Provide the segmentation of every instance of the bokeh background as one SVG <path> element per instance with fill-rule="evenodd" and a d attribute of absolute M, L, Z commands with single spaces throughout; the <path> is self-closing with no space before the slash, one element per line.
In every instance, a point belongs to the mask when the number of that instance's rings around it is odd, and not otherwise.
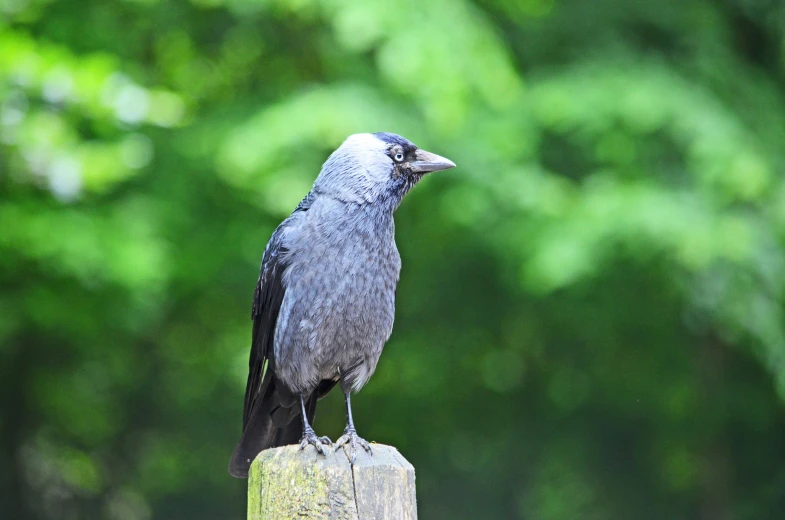
<path fill-rule="evenodd" d="M 249 345 L 251 299 L 263 248 L 273 229 L 307 192 L 327 154 L 353 132 L 390 130 L 455 161 L 460 167 L 425 178 L 397 211 L 397 233 L 403 264 L 395 329 L 375 376 L 354 401 L 358 428 L 365 438 L 395 445 L 416 467 L 421 519 L 776 519 L 785 512 L 785 181 L 785 4 L 777 0 L 362 0 L 1 0 L 0 13 L 0 517 L 10 519 L 242 519 L 245 512 L 245 482 L 229 478 L 226 465 L 239 434 Z M 341 395 L 323 400 L 315 424 L 320 434 L 339 435 L 345 422 Z"/>

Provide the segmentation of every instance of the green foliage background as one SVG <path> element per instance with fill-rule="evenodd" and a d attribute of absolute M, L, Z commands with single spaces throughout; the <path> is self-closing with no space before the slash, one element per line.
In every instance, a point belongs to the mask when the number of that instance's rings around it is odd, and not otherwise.
<path fill-rule="evenodd" d="M 352 132 L 391 130 L 457 162 L 459 168 L 430 176 L 409 195 L 397 214 L 399 248 L 404 262 L 395 330 L 375 376 L 355 401 L 357 425 L 366 438 L 396 445 L 416 467 L 421 518 L 642 519 L 775 519 L 785 510 L 785 292 L 785 4 L 772 0 L 396 0 L 172 0 L 1 0 L 0 13 L 0 517 L 28 519 L 244 519 L 244 483 L 228 478 L 226 463 L 239 434 L 250 330 L 249 311 L 261 253 L 271 232 L 306 193 L 327 154 Z M 319 433 L 336 437 L 344 421 L 339 394 L 324 401 L 315 424 Z"/>

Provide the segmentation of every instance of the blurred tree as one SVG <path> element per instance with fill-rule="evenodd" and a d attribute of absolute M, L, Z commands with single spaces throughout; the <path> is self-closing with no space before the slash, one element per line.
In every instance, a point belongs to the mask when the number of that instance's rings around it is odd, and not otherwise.
<path fill-rule="evenodd" d="M 600 0 L 352 1 L 166 0 L 85 1 L 6 0 L 0 3 L 0 498 L 3 518 L 243 518 L 244 485 L 227 477 L 226 462 L 239 432 L 248 343 L 250 299 L 262 251 L 270 232 L 308 190 L 325 156 L 352 132 L 388 130 L 454 159 L 460 168 L 423 181 L 398 212 L 399 245 L 404 261 L 396 329 L 373 381 L 356 400 L 357 420 L 369 438 L 397 445 L 416 466 L 422 518 L 778 518 L 785 507 L 785 319 L 785 188 L 781 148 L 785 135 L 785 5 L 763 0 Z M 319 430 L 334 436 L 342 427 L 341 401 L 329 397 L 318 416 Z"/>

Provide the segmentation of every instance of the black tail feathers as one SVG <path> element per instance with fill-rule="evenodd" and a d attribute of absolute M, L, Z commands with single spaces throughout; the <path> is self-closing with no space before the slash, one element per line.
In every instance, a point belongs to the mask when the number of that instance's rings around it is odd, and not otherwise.
<path fill-rule="evenodd" d="M 273 378 L 264 390 L 264 396 L 251 412 L 241 437 L 231 457 L 229 465 L 229 473 L 235 478 L 247 478 L 249 469 L 253 461 L 260 452 L 265 449 L 297 443 L 302 435 L 302 421 L 300 417 L 300 409 L 299 398 L 295 396 L 279 381 Z M 315 393 L 308 397 L 305 404 L 306 412 L 309 422 L 313 421 L 316 408 L 317 397 Z"/>

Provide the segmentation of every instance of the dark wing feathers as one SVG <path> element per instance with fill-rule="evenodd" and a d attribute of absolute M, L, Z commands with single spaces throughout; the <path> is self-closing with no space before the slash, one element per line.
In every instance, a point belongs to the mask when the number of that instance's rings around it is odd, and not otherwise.
<path fill-rule="evenodd" d="M 251 413 L 255 406 L 258 398 L 264 393 L 261 383 L 265 371 L 268 367 L 272 357 L 275 327 L 285 291 L 282 282 L 282 274 L 284 267 L 279 259 L 285 250 L 275 239 L 275 234 L 265 252 L 260 274 L 255 292 L 252 314 L 253 323 L 252 342 L 249 363 L 249 372 L 245 400 L 243 420 L 243 429 L 246 426 Z"/>
<path fill-rule="evenodd" d="M 307 211 L 315 196 L 310 192 L 299 204 L 294 211 L 274 232 L 264 251 L 260 272 L 254 295 L 251 315 L 253 322 L 252 342 L 249 363 L 249 372 L 244 405 L 243 424 L 244 430 L 258 401 L 265 393 L 264 388 L 271 378 L 264 378 L 265 371 L 275 362 L 273 357 L 275 330 L 278 317 L 285 292 L 282 277 L 285 266 L 286 247 L 282 243 L 283 230 L 289 225 L 297 213 Z"/>

